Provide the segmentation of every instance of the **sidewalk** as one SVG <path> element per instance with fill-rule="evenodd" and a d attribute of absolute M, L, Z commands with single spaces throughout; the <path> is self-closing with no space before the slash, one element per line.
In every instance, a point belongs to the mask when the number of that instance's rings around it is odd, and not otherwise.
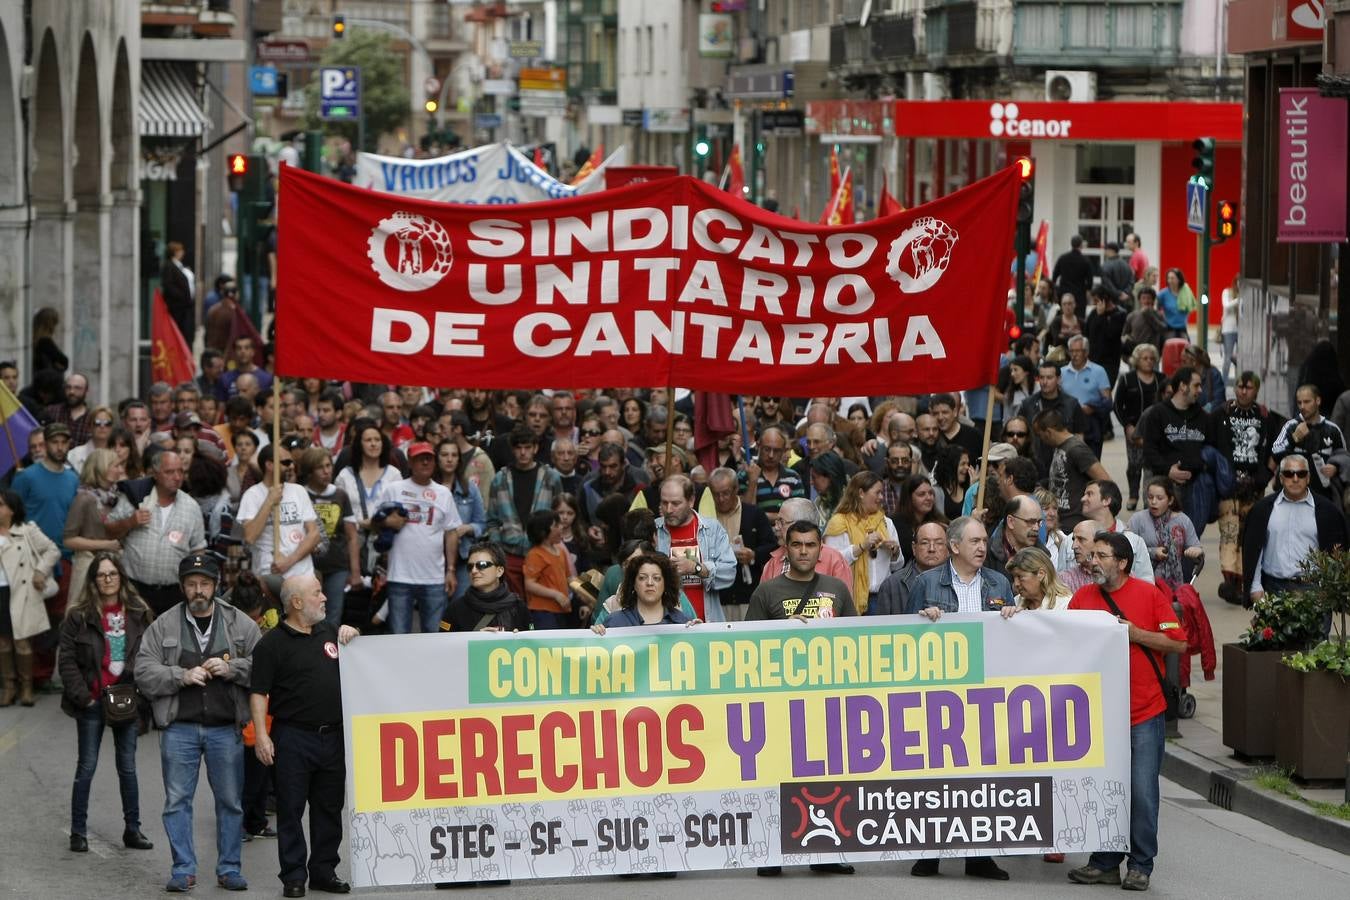
<path fill-rule="evenodd" d="M 1218 661 L 1214 681 L 1204 681 L 1198 654 L 1192 661 L 1192 683 L 1188 689 L 1196 701 L 1195 717 L 1179 721 L 1180 738 L 1168 740 L 1163 769 L 1164 776 L 1209 799 L 1214 804 L 1250 817 L 1310 842 L 1350 855 L 1350 821 L 1320 814 L 1306 803 L 1257 785 L 1253 780 L 1258 775 L 1275 771 L 1273 762 L 1253 764 L 1238 760 L 1222 742 L 1222 644 L 1235 641 L 1251 620 L 1249 611 L 1218 598 L 1220 578 L 1217 525 L 1209 524 L 1201 536 L 1208 564 L 1195 584 L 1211 622 Z M 1103 445 L 1102 463 L 1124 489 L 1126 464 L 1123 439 L 1118 438 Z M 1309 789 L 1294 786 L 1302 798 L 1337 805 L 1347 802 L 1343 788 Z"/>

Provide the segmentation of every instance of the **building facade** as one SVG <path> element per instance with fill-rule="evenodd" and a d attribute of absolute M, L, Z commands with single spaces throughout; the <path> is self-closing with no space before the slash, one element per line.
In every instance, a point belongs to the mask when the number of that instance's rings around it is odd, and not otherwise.
<path fill-rule="evenodd" d="M 17 360 L 23 382 L 32 377 L 29 355 L 32 314 L 51 306 L 61 315 L 56 340 L 70 358 L 72 369 L 89 374 L 92 396 L 104 400 L 128 395 L 134 387 L 140 189 L 138 181 L 139 147 L 137 102 L 140 78 L 140 3 L 135 0 L 110 0 L 100 3 L 27 1 L 0 4 L 0 357 Z"/>

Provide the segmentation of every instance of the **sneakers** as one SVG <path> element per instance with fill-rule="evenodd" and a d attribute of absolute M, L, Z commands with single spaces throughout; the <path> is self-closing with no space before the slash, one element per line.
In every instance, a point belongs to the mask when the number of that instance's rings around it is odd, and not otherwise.
<path fill-rule="evenodd" d="M 1122 890 L 1133 891 L 1149 891 L 1150 876 L 1137 870 L 1128 870 L 1121 884 Z"/>
<path fill-rule="evenodd" d="M 69 847 L 72 852 L 85 853 L 89 851 L 89 847 L 86 835 L 77 834 L 71 833 L 69 840 Z"/>
<path fill-rule="evenodd" d="M 194 875 L 179 874 L 171 877 L 165 886 L 165 891 L 172 893 L 186 893 L 195 887 L 196 880 Z"/>
<path fill-rule="evenodd" d="M 1110 885 L 1118 885 L 1122 883 L 1118 869 L 1105 870 L 1097 868 L 1091 865 L 1085 865 L 1068 872 L 1068 879 L 1074 883 L 1091 885 L 1095 884 Z"/>
<path fill-rule="evenodd" d="M 217 877 L 218 886 L 223 889 L 229 891 L 243 891 L 248 889 L 248 883 L 241 874 L 236 872 L 223 874 Z"/>

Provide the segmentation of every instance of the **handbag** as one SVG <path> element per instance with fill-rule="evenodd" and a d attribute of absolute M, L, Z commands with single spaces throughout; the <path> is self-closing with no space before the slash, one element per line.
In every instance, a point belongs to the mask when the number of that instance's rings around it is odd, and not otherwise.
<path fill-rule="evenodd" d="M 53 597 L 58 593 L 59 587 L 58 580 L 49 569 L 45 574 L 46 576 L 44 586 L 39 592 L 41 598 L 45 600 Z M 31 540 L 26 542 L 32 568 L 36 574 L 39 570 L 40 561 Z"/>
<path fill-rule="evenodd" d="M 109 725 L 120 725 L 136 721 L 138 714 L 136 689 L 133 685 L 120 683 L 104 686 L 101 691 L 100 697 L 105 723 Z"/>
<path fill-rule="evenodd" d="M 1170 683 L 1165 677 L 1153 652 L 1142 646 L 1138 649 L 1143 653 L 1153 669 L 1159 681 L 1167 706 L 1165 717 L 1168 721 L 1178 719 L 1180 702 L 1180 685 Z M 1118 617 L 1129 621 L 1109 593 L 1104 587 L 1098 586 L 1102 595 L 1113 613 Z"/>

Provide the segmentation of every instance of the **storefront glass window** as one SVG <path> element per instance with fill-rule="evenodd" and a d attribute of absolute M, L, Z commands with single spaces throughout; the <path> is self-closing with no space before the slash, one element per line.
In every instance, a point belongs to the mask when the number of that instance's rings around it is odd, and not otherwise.
<path fill-rule="evenodd" d="M 1076 187 L 1075 191 L 1076 231 L 1084 237 L 1083 252 L 1099 264 L 1106 242 L 1123 243 L 1125 235 L 1134 229 L 1134 210 L 1135 146 L 1121 144 L 1083 144 L 1076 147 Z"/>

